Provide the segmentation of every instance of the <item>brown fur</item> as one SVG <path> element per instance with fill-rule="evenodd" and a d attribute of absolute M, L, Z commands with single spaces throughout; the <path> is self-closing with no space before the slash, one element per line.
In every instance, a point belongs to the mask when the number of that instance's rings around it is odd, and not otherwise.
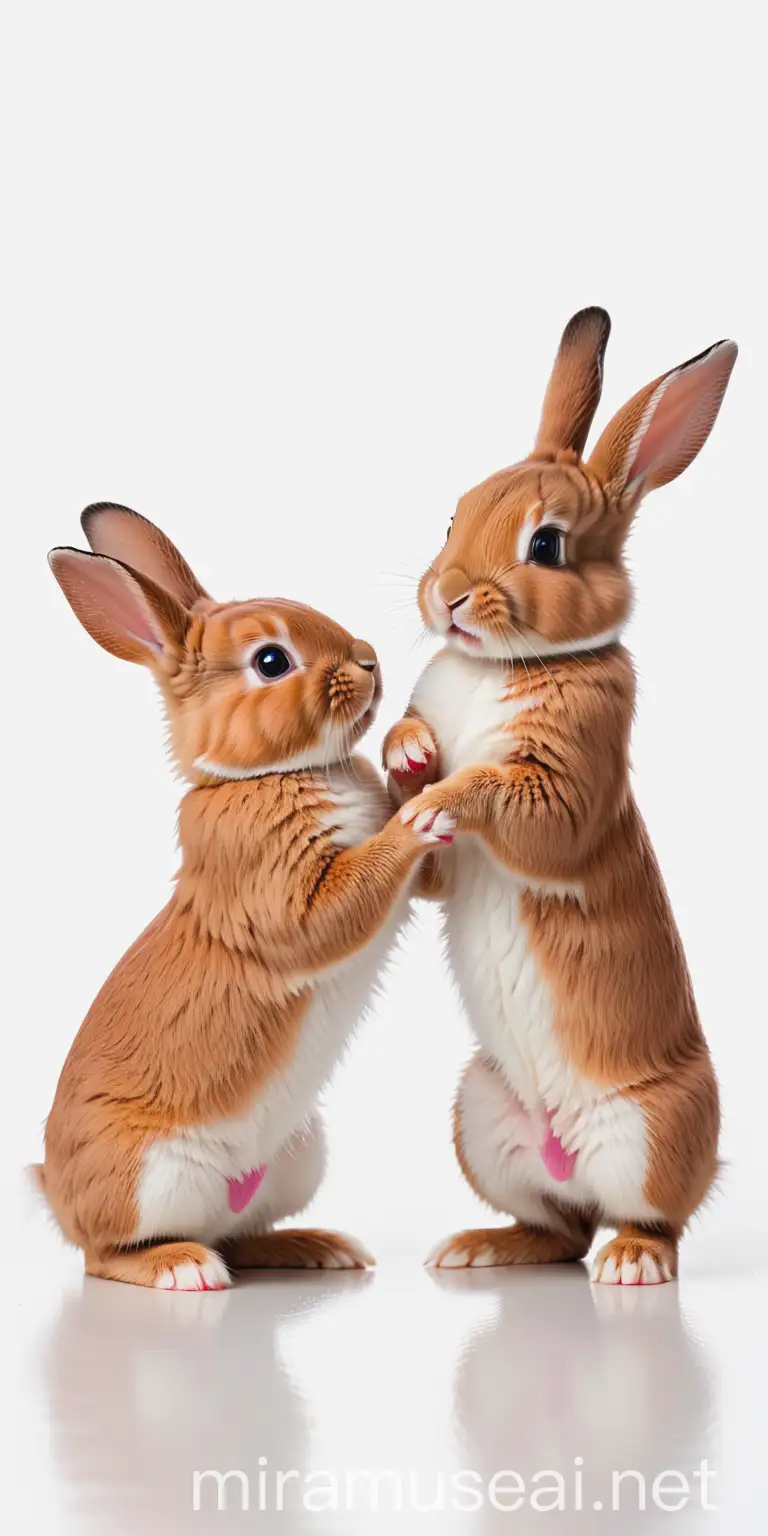
<path fill-rule="evenodd" d="M 222 1250 L 224 1261 L 234 1269 L 267 1268 L 291 1269 L 364 1268 L 353 1244 L 342 1234 L 310 1229 L 294 1230 L 287 1229 L 248 1237 L 225 1245 Z"/>
<path fill-rule="evenodd" d="M 616 1237 L 601 1250 L 600 1257 L 602 1263 L 611 1258 L 619 1269 L 625 1263 L 637 1265 L 643 1254 L 647 1254 L 654 1262 L 659 1271 L 667 1264 L 672 1278 L 678 1275 L 678 1234 L 670 1229 L 650 1230 L 631 1223 L 622 1224 Z"/>
<path fill-rule="evenodd" d="M 567 1232 L 534 1228 L 522 1223 L 506 1228 L 470 1229 L 455 1235 L 441 1252 L 441 1261 L 450 1255 L 455 1260 L 462 1259 L 463 1266 L 470 1267 L 480 1261 L 482 1267 L 542 1264 L 577 1261 L 585 1258 L 589 1251 L 594 1234 L 594 1226 L 570 1214 L 571 1230 Z M 455 1263 L 452 1267 L 463 1267 Z"/>
<path fill-rule="evenodd" d="M 209 1258 L 209 1251 L 202 1244 L 191 1242 L 168 1242 L 154 1245 L 150 1248 L 99 1254 L 86 1251 L 85 1260 L 86 1273 L 94 1277 L 153 1288 L 164 1271 L 185 1264 L 203 1266 Z M 218 1287 L 205 1285 L 202 1289 L 214 1289 Z"/>
<path fill-rule="evenodd" d="M 498 860 L 530 880 L 580 887 L 579 899 L 527 889 L 521 907 L 533 948 L 554 996 L 556 1027 L 562 1049 L 578 1072 L 595 1084 L 620 1090 L 641 1105 L 646 1116 L 649 1156 L 645 1194 L 677 1234 L 706 1195 L 715 1174 L 719 1117 L 717 1088 L 670 902 L 629 783 L 629 742 L 636 686 L 631 658 L 617 642 L 581 652 L 569 649 L 588 637 L 612 633 L 630 611 L 631 589 L 622 554 L 626 536 L 644 492 L 678 475 L 698 453 L 716 417 L 737 350 L 725 342 L 642 389 L 610 423 L 587 463 L 580 457 L 599 396 L 608 320 L 603 311 L 586 311 L 567 327 L 547 394 L 536 447 L 530 459 L 493 476 L 461 498 L 446 544 L 423 577 L 418 598 L 425 621 L 467 652 L 488 640 L 494 657 L 521 656 L 507 682 L 511 696 L 517 688 L 538 702 L 515 718 L 509 755 L 500 766 L 479 764 L 425 788 L 418 774 L 399 776 L 398 799 L 414 796 L 411 812 L 442 809 L 456 818 L 459 831 L 481 837 Z M 553 567 L 536 566 L 519 543 L 544 521 L 565 528 L 565 564 Z M 435 731 L 412 710 L 387 736 L 384 760 L 410 734 Z M 603 1218 L 621 1223 L 622 1212 L 603 1212 Z M 439 741 L 430 769 L 439 772 Z M 467 1173 L 458 1134 L 456 1151 Z"/>
<path fill-rule="evenodd" d="M 309 997 L 307 978 L 351 956 L 380 930 L 426 845 L 392 816 L 383 787 L 369 764 L 348 756 L 374 714 L 381 690 L 374 650 L 320 613 L 282 600 L 215 605 L 161 531 L 126 509 L 100 506 L 84 513 L 84 525 L 96 553 L 56 550 L 50 560 L 65 594 L 88 631 L 112 653 L 147 664 L 162 689 L 178 766 L 192 784 L 182 803 L 179 824 L 181 864 L 173 896 L 106 979 L 75 1040 L 62 1072 L 46 1130 L 45 1165 L 38 1178 L 64 1234 L 87 1252 L 89 1271 L 148 1285 L 164 1261 L 160 1250 L 121 1255 L 137 1227 L 136 1190 L 142 1156 L 151 1143 L 179 1129 L 237 1115 L 289 1060 Z M 339 847 L 324 765 L 348 759 L 351 774 L 379 796 L 381 830 L 360 846 Z M 303 664 L 278 682 L 256 686 L 249 677 L 250 657 L 261 640 L 289 642 Z M 230 781 L 223 774 L 295 762 L 293 769 Z M 195 766 L 202 755 L 214 768 Z"/>

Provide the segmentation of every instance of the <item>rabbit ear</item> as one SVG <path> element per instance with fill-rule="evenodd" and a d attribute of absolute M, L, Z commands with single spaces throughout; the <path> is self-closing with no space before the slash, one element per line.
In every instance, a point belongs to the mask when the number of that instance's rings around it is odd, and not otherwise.
<path fill-rule="evenodd" d="M 581 457 L 601 394 L 603 378 L 603 360 L 611 326 L 610 318 L 603 308 L 591 307 L 580 311 L 572 317 L 564 331 L 546 393 L 534 450 L 552 452 L 571 448 Z"/>
<path fill-rule="evenodd" d="M 589 461 L 590 467 L 612 496 L 619 499 L 626 493 L 637 493 L 662 486 L 682 473 L 691 463 L 705 443 L 717 416 L 738 351 L 734 341 L 724 340 L 658 378 L 633 397 L 614 417 L 602 434 Z"/>
<path fill-rule="evenodd" d="M 85 629 L 104 649 L 121 659 L 146 663 L 168 654 L 177 654 L 184 647 L 188 613 L 173 596 L 139 573 L 130 570 L 115 560 L 69 548 L 56 548 L 48 555 L 49 564 L 71 607 Z"/>
<path fill-rule="evenodd" d="M 108 503 L 98 503 L 87 507 L 81 515 L 81 524 L 93 552 L 121 561 L 135 571 L 142 573 L 172 594 L 189 609 L 200 598 L 208 598 L 207 594 L 172 541 L 150 521 L 128 508 Z"/>

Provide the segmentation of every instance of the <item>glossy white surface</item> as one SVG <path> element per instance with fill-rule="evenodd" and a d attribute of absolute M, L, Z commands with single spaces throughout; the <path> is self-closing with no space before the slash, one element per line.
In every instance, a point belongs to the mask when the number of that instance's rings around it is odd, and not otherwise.
<path fill-rule="evenodd" d="M 82 1278 L 78 1256 L 65 1252 L 37 1214 L 27 1220 L 23 1260 L 4 1312 L 5 1414 L 15 1447 L 3 1493 L 8 1533 L 95 1536 L 258 1530 L 271 1533 L 416 1532 L 574 1531 L 751 1533 L 764 1530 L 763 1464 L 766 1266 L 690 1239 L 680 1284 L 630 1291 L 591 1286 L 583 1268 L 430 1274 L 420 1267 L 419 1255 L 384 1251 L 375 1274 L 256 1275 L 224 1294 L 174 1295 Z M 688 1477 L 692 1495 L 674 1518 L 653 1506 L 653 1479 L 669 1468 Z M 547 1514 L 530 1509 L 534 1473 L 555 1471 L 564 1477 L 567 1509 Z M 516 1517 L 489 1504 L 491 1478 L 504 1470 L 517 1472 L 527 1491 Z M 242 1481 L 229 1479 L 226 1511 L 218 1512 L 215 1482 L 204 1481 L 194 1510 L 194 1472 L 240 1470 L 249 1481 L 250 1509 L 241 1511 Z M 393 1477 L 380 1483 L 380 1512 L 371 1511 L 371 1485 L 357 1481 L 349 1502 L 344 1479 L 362 1470 L 396 1473 L 403 1507 L 397 1511 Z M 611 1511 L 613 1473 L 632 1469 L 645 1477 L 648 1508 L 639 1513 L 636 1479 L 623 1483 L 621 1508 Z M 451 1479 L 464 1468 L 485 1500 L 480 1510 L 451 1507 L 461 1495 Z M 692 1474 L 706 1458 L 711 1469 L 710 1498 L 718 1510 L 704 1512 Z M 302 1506 L 308 1490 L 321 1488 L 340 1508 L 319 1513 Z M 285 1486 L 285 1510 L 277 1510 L 276 1472 L 298 1472 Z M 575 1510 L 576 1457 L 583 1458 L 583 1511 Z M 259 1472 L 266 1472 L 266 1511 L 259 1512 Z M 418 1512 L 440 1496 L 444 1477 L 444 1511 Z M 509 1482 L 495 1485 L 498 1504 L 513 1497 Z M 661 1493 L 671 1503 L 681 1495 L 677 1483 Z M 548 1478 L 539 1493 L 545 1503 L 555 1485 Z"/>

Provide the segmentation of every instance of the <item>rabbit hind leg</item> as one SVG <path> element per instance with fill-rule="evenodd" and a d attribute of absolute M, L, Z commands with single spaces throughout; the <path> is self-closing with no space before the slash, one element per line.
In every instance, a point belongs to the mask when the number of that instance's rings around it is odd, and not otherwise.
<path fill-rule="evenodd" d="M 426 1263 L 437 1268 L 485 1267 L 569 1262 L 583 1259 L 589 1251 L 597 1225 L 596 1212 L 587 1205 L 570 1204 L 556 1195 L 557 1185 L 546 1177 L 539 1152 L 531 1145 L 527 1118 L 497 1071 L 479 1056 L 470 1064 L 462 1080 L 456 1102 L 454 1121 L 454 1143 L 461 1170 L 476 1194 L 494 1209 L 517 1218 L 513 1227 L 475 1229 L 461 1232 L 437 1244 Z"/>

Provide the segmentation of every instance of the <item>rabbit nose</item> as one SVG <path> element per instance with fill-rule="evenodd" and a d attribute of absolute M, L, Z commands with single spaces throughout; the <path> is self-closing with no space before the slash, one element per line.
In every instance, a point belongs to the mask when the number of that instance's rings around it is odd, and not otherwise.
<path fill-rule="evenodd" d="M 360 667 L 368 671 L 374 671 L 377 665 L 377 655 L 373 648 L 366 642 L 356 640 L 353 651 L 353 660 Z"/>
<path fill-rule="evenodd" d="M 465 572 L 458 568 L 453 568 L 440 576 L 437 582 L 437 594 L 449 609 L 456 607 L 471 594 L 472 584 Z"/>

